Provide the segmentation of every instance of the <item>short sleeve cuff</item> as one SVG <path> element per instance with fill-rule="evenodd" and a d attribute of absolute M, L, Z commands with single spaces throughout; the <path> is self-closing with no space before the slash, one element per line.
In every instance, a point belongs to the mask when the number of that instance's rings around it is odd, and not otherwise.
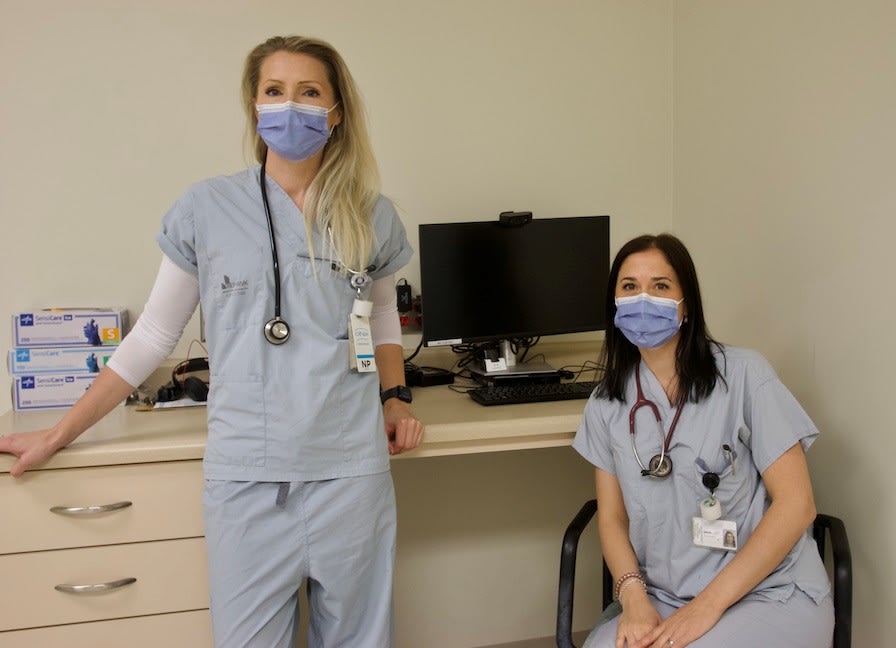
<path fill-rule="evenodd" d="M 172 241 L 162 232 L 157 235 L 156 239 L 159 246 L 163 253 L 174 263 L 183 270 L 195 276 L 198 276 L 198 269 L 195 260 L 188 259 Z"/>
<path fill-rule="evenodd" d="M 413 250 L 407 238 L 406 231 L 394 206 L 386 197 L 380 195 L 374 208 L 374 235 L 380 246 L 374 261 L 376 268 L 370 274 L 374 280 L 390 274 L 394 274 L 408 263 L 413 255 Z"/>
<path fill-rule="evenodd" d="M 808 415 L 779 379 L 773 378 L 762 385 L 755 395 L 752 416 L 751 450 L 755 464 L 760 474 L 765 472 L 775 461 L 797 443 L 801 444 L 804 451 L 808 449 L 820 433 Z"/>

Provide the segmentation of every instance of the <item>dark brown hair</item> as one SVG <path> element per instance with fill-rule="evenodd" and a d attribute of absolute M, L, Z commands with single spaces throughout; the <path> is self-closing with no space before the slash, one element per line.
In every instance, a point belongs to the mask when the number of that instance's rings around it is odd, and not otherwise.
<path fill-rule="evenodd" d="M 681 288 L 687 315 L 681 326 L 676 355 L 676 366 L 680 393 L 693 403 L 709 396 L 715 387 L 718 379 L 724 380 L 714 358 L 713 348 L 723 351 L 721 345 L 712 338 L 707 330 L 696 271 L 692 258 L 683 243 L 675 236 L 665 233 L 657 235 L 643 235 L 626 242 L 618 252 L 612 264 L 608 280 L 605 307 L 607 327 L 601 361 L 605 369 L 595 394 L 601 398 L 625 401 L 625 386 L 629 376 L 640 359 L 639 350 L 613 324 L 616 312 L 615 292 L 621 266 L 630 255 L 652 249 L 660 250 L 676 274 Z"/>

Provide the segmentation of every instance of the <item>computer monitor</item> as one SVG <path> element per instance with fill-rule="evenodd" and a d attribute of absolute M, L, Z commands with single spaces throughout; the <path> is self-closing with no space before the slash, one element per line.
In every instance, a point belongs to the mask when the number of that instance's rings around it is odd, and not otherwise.
<path fill-rule="evenodd" d="M 424 344 L 431 347 L 493 341 L 501 342 L 539 336 L 603 330 L 605 326 L 604 302 L 610 262 L 609 216 L 583 216 L 562 218 L 534 218 L 519 224 L 519 220 L 419 224 L 419 244 Z"/>

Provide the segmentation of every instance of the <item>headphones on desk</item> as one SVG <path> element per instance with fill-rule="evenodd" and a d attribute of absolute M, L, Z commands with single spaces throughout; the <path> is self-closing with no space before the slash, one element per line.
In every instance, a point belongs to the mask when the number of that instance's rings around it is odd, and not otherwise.
<path fill-rule="evenodd" d="M 209 389 L 207 375 L 209 369 L 208 358 L 202 357 L 188 359 L 177 364 L 172 371 L 172 378 L 170 382 L 158 389 L 156 402 L 165 402 L 178 400 L 186 396 L 195 401 L 203 402 L 207 400 Z M 192 374 L 206 372 L 205 379 Z"/>

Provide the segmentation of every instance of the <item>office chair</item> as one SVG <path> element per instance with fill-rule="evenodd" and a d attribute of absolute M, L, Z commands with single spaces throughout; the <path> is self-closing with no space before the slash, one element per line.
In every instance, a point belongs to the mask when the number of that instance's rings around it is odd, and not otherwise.
<path fill-rule="evenodd" d="M 852 576 L 850 547 L 844 524 L 839 518 L 818 513 L 812 527 L 812 535 L 816 542 L 819 553 L 824 561 L 826 549 L 826 537 L 830 536 L 833 567 L 833 594 L 835 621 L 833 648 L 851 648 L 852 598 Z M 576 555 L 580 536 L 597 510 L 597 502 L 593 499 L 585 503 L 566 529 L 562 543 L 558 597 L 556 639 L 558 648 L 575 648 L 572 639 L 572 625 Z M 603 607 L 607 607 L 613 600 L 613 579 L 605 562 L 602 564 L 602 585 Z"/>

